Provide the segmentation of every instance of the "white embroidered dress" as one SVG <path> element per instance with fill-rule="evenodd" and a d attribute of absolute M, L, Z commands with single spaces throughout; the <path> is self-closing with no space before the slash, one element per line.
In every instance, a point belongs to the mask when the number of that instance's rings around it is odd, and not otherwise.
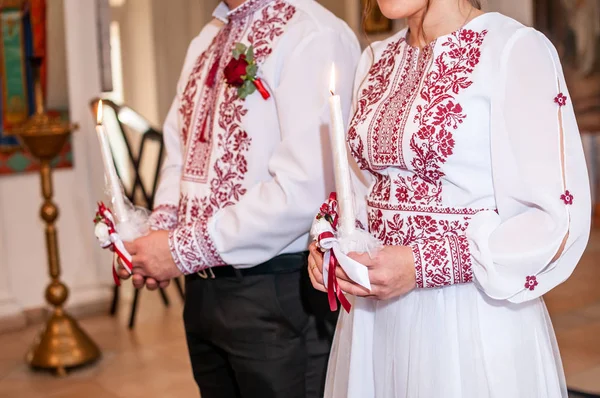
<path fill-rule="evenodd" d="M 345 398 L 554 398 L 567 396 L 561 362 L 551 323 L 541 296 L 570 276 L 586 245 L 590 226 L 590 197 L 587 172 L 577 126 L 556 50 L 542 34 L 500 14 L 490 13 L 475 18 L 459 31 L 443 36 L 421 50 L 407 45 L 405 31 L 374 45 L 374 63 L 367 49 L 357 69 L 355 111 L 347 136 L 352 153 L 371 184 L 365 196 L 359 194 L 356 201 L 365 205 L 361 217 L 371 233 L 388 245 L 405 245 L 413 248 L 418 288 L 405 296 L 387 301 L 355 298 L 352 313 L 341 315 L 330 361 L 326 397 Z"/>
<path fill-rule="evenodd" d="M 252 267 L 280 254 L 306 251 L 309 239 L 308 234 L 314 209 L 332 186 L 332 173 L 322 166 L 329 163 L 327 149 L 322 149 L 328 123 L 328 77 L 332 62 L 337 63 L 345 114 L 349 114 L 353 79 L 360 52 L 356 37 L 344 23 L 313 0 L 249 0 L 231 12 L 223 2 L 214 13 L 215 17 L 190 44 L 176 96 L 164 126 L 164 137 L 167 155 L 161 174 L 154 211 L 151 218 L 153 228 L 170 230 L 170 248 L 177 265 L 186 275 L 211 267 L 229 265 L 240 268 Z M 259 76 L 271 97 L 265 101 L 257 91 L 244 99 L 238 98 L 237 89 L 225 83 L 224 69 L 231 59 L 235 44 L 253 45 Z"/>

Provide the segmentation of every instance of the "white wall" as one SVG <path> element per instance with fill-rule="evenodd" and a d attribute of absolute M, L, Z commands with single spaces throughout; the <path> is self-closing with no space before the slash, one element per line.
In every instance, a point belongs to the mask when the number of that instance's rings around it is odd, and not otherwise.
<path fill-rule="evenodd" d="M 56 108 L 65 108 L 69 103 L 72 121 L 80 125 L 80 130 L 74 134 L 74 169 L 54 172 L 55 201 L 61 212 L 57 225 L 63 279 L 71 290 L 68 306 L 109 298 L 112 282 L 109 256 L 98 249 L 93 234 L 92 221 L 94 212 L 93 203 L 102 197 L 102 177 L 101 162 L 95 141 L 94 126 L 88 107 L 88 100 L 99 93 L 99 79 L 97 62 L 94 0 L 63 0 L 54 0 L 48 2 L 49 28 L 48 40 L 49 68 L 49 104 Z M 47 262 L 43 224 L 39 217 L 41 198 L 39 178 L 37 174 L 0 177 L 0 316 L 17 315 L 23 310 L 45 305 L 44 292 L 49 280 L 47 273 Z"/>
<path fill-rule="evenodd" d="M 484 8 L 488 11 L 496 11 L 511 17 L 524 24 L 530 26 L 534 25 L 534 13 L 533 0 L 483 0 Z"/>

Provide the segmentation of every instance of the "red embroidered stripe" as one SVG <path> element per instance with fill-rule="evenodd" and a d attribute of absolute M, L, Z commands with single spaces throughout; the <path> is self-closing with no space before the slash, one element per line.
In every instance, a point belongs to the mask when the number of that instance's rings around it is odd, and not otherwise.
<path fill-rule="evenodd" d="M 169 246 L 176 265 L 184 274 L 191 274 L 205 269 L 209 267 L 222 266 L 227 264 L 221 258 L 207 230 L 207 223 L 205 219 L 201 219 L 192 225 L 187 225 L 176 229 L 169 234 Z"/>
<path fill-rule="evenodd" d="M 174 230 L 177 226 L 177 222 L 178 218 L 177 214 L 178 208 L 174 205 L 160 205 L 155 208 L 150 216 L 149 221 L 150 229 L 155 230 Z"/>
<path fill-rule="evenodd" d="M 469 207 L 461 208 L 434 206 L 430 206 L 406 204 L 397 204 L 386 202 L 384 202 L 367 199 L 367 206 L 383 210 L 400 211 L 423 213 L 459 215 L 474 215 L 482 211 L 492 210 L 496 209 L 485 209 L 467 208 Z"/>
<path fill-rule="evenodd" d="M 423 273 L 422 263 L 421 258 L 421 253 L 418 245 L 414 244 L 410 246 L 412 250 L 414 259 L 415 266 L 416 280 L 416 284 L 417 288 L 424 288 Z"/>
<path fill-rule="evenodd" d="M 417 287 L 422 288 L 433 288 L 465 283 L 473 282 L 472 263 L 467 240 L 465 236 L 453 235 L 448 235 L 440 239 L 434 239 L 418 242 L 411 245 L 415 259 L 415 269 L 417 280 Z"/>

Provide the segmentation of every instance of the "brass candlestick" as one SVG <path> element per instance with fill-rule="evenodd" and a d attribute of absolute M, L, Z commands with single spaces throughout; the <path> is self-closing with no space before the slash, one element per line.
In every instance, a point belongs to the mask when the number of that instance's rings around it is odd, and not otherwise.
<path fill-rule="evenodd" d="M 99 358 L 100 352 L 97 346 L 79 326 L 76 320 L 67 314 L 63 307 L 68 295 L 68 287 L 60 281 L 60 267 L 55 222 L 58 217 L 58 210 L 52 199 L 53 194 L 51 160 L 58 155 L 71 133 L 79 127 L 49 116 L 44 109 L 44 103 L 39 76 L 39 68 L 41 64 L 41 58 L 31 58 L 34 73 L 36 113 L 22 126 L 15 131 L 25 147 L 41 162 L 41 185 L 44 202 L 41 208 L 40 215 L 45 222 L 46 242 L 49 271 L 51 282 L 46 289 L 45 295 L 47 302 L 54 306 L 52 314 L 28 353 L 26 359 L 29 365 L 34 368 L 51 369 L 61 376 L 66 375 L 66 369 L 92 362 Z"/>

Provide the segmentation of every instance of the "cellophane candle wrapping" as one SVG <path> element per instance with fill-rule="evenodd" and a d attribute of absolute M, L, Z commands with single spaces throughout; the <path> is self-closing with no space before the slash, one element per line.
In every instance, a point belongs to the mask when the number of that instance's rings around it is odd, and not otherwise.
<path fill-rule="evenodd" d="M 120 183 L 121 193 L 124 199 L 126 210 L 126 219 L 122 221 L 115 215 L 113 210 L 113 215 L 117 224 L 116 227 L 117 233 L 124 242 L 130 242 L 140 237 L 147 235 L 150 230 L 149 221 L 150 211 L 139 206 L 134 206 L 124 194 L 123 188 Z M 105 193 L 110 198 L 111 208 L 114 208 L 114 196 L 110 184 L 106 183 L 105 186 Z"/>
<path fill-rule="evenodd" d="M 366 231 L 356 228 L 350 235 L 343 237 L 337 236 L 338 241 L 343 252 L 347 254 L 351 252 L 364 253 L 368 253 L 372 259 L 378 251 L 382 247 L 383 243 Z M 314 240 L 318 240 L 319 235 L 324 232 L 331 231 L 331 225 L 324 218 L 318 219 L 315 218 L 311 228 L 311 235 Z"/>
<path fill-rule="evenodd" d="M 372 259 L 376 255 L 378 250 L 383 246 L 383 243 L 378 239 L 370 234 L 369 232 L 359 228 L 355 228 L 349 235 L 343 236 L 338 231 L 334 231 L 330 223 L 323 218 L 318 219 L 314 218 L 311 230 L 311 236 L 316 242 L 319 236 L 324 232 L 330 231 L 335 233 L 340 247 L 345 254 L 352 252 L 363 253 L 368 253 Z M 357 208 L 357 203 L 354 203 L 354 214 L 358 213 Z"/>

